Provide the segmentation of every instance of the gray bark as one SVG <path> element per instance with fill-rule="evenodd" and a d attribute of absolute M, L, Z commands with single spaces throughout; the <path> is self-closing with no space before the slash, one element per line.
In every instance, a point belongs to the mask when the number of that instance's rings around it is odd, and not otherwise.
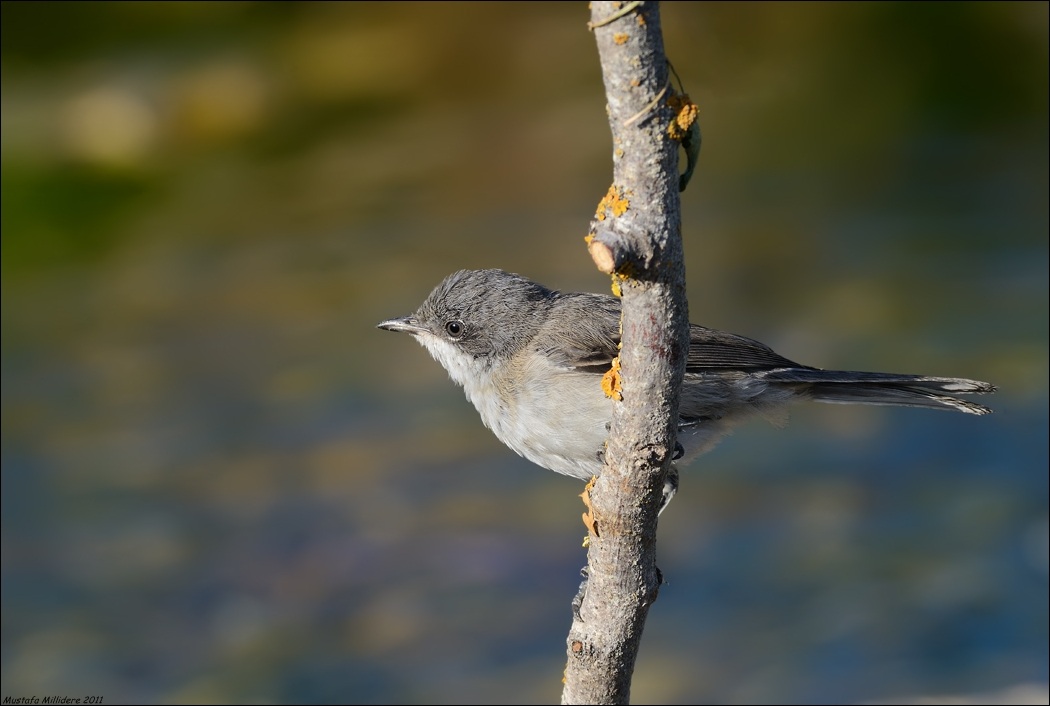
<path fill-rule="evenodd" d="M 679 389 L 684 372 L 688 343 L 688 318 L 680 227 L 678 143 L 667 131 L 677 112 L 667 100 L 675 95 L 669 81 L 657 3 L 592 2 L 592 26 L 599 51 L 613 141 L 614 181 L 594 221 L 589 248 L 598 267 L 612 276 L 622 293 L 621 403 L 616 404 L 602 474 L 590 494 L 593 519 L 588 556 L 589 582 L 579 615 L 568 634 L 568 658 L 562 704 L 629 704 L 631 679 L 645 619 L 660 587 L 655 561 L 657 517 L 663 486 L 675 445 Z"/>

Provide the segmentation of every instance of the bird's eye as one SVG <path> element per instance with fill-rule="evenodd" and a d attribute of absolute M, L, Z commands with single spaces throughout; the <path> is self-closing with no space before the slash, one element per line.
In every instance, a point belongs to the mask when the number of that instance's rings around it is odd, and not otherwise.
<path fill-rule="evenodd" d="M 446 322 L 445 329 L 451 338 L 457 338 L 461 336 L 465 327 L 462 322 L 457 320 Z"/>

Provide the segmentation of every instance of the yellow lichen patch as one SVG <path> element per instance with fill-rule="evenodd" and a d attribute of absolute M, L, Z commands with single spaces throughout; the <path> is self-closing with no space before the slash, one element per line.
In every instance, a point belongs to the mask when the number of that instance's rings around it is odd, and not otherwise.
<path fill-rule="evenodd" d="M 599 203 L 595 216 L 597 220 L 604 221 L 609 212 L 614 218 L 622 215 L 629 209 L 629 200 L 625 198 L 623 191 L 615 185 L 611 185 L 607 193 Z"/>
<path fill-rule="evenodd" d="M 601 382 L 602 389 L 606 396 L 618 401 L 622 401 L 622 392 L 621 379 L 619 374 L 620 368 L 620 362 L 618 357 L 613 359 L 611 368 L 603 376 Z"/>
<path fill-rule="evenodd" d="M 590 492 L 593 488 L 598 477 L 592 476 L 591 480 L 587 483 L 583 492 L 579 495 L 588 511 L 582 514 L 582 519 L 589 532 L 588 536 L 584 541 L 589 544 L 589 538 L 592 533 L 597 538 L 599 534 L 596 519 L 590 497 Z"/>
<path fill-rule="evenodd" d="M 638 25 L 638 26 L 642 27 L 646 26 L 646 22 L 643 15 L 640 13 L 636 15 L 636 21 Z"/>
<path fill-rule="evenodd" d="M 620 273 L 613 273 L 612 275 L 611 288 L 613 295 L 617 297 L 622 297 L 622 288 L 621 283 L 627 280 L 627 276 Z"/>
<path fill-rule="evenodd" d="M 676 111 L 676 115 L 668 127 L 668 136 L 677 141 L 682 141 L 688 134 L 690 129 L 697 118 L 698 106 L 692 102 L 687 94 L 673 94 L 667 100 L 669 106 Z"/>
<path fill-rule="evenodd" d="M 629 35 L 625 33 L 617 33 L 613 35 L 614 42 L 618 45 L 626 44 L 629 39 Z"/>
<path fill-rule="evenodd" d="M 593 241 L 596 236 L 596 233 L 592 232 L 586 235 L 584 239 L 586 244 L 589 246 Z"/>

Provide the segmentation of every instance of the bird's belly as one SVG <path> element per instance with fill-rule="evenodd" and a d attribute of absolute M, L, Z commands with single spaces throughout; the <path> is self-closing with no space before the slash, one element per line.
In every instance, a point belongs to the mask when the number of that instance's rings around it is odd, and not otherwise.
<path fill-rule="evenodd" d="M 598 375 L 543 366 L 542 370 L 516 376 L 519 384 L 512 386 L 505 383 L 506 377 L 497 373 L 487 380 L 487 388 L 474 379 L 464 386 L 468 397 L 479 411 L 483 421 L 502 442 L 520 455 L 541 466 L 559 473 L 586 480 L 601 473 L 613 402 L 602 392 Z M 687 419 L 679 430 L 678 440 L 683 452 L 680 463 L 686 464 L 714 446 L 739 422 L 760 410 L 746 401 L 737 399 L 750 391 L 746 384 L 727 384 L 720 380 L 704 385 L 693 379 L 683 392 L 682 409 Z"/>
<path fill-rule="evenodd" d="M 559 473 L 586 480 L 600 473 L 603 462 L 601 456 L 608 433 L 608 426 L 612 412 L 612 401 L 606 398 L 600 387 L 600 378 L 590 374 L 566 374 L 546 376 L 542 381 L 534 380 L 510 394 L 483 394 L 467 389 L 467 395 L 478 410 L 484 422 L 502 442 L 520 455 L 541 466 Z"/>

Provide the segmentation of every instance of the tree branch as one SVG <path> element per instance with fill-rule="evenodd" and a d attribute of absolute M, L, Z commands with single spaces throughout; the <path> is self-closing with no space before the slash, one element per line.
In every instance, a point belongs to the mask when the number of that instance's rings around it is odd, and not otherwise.
<path fill-rule="evenodd" d="M 612 276 L 614 291 L 622 292 L 623 306 L 620 369 L 607 376 L 606 391 L 622 400 L 615 407 L 603 470 L 590 496 L 590 541 L 587 590 L 568 637 L 568 659 L 562 703 L 628 703 L 633 669 L 648 609 L 658 594 L 660 579 L 655 563 L 657 516 L 675 445 L 679 389 L 684 372 L 688 343 L 688 319 L 680 227 L 678 160 L 679 139 L 673 128 L 681 103 L 670 82 L 668 65 L 664 52 L 657 3 L 592 2 L 592 27 L 603 71 L 613 143 L 614 182 L 597 212 L 587 244 L 597 266 Z"/>

